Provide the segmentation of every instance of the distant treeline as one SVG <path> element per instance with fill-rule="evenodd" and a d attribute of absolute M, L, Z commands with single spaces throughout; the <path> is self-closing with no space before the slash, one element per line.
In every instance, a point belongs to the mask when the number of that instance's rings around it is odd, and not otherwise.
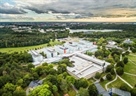
<path fill-rule="evenodd" d="M 86 33 L 82 32 L 78 33 L 76 32 L 69 35 L 73 37 L 77 36 L 81 38 L 85 37 L 98 38 L 105 37 L 103 38 L 110 37 L 112 38 L 113 37 L 122 39 L 127 38 L 136 38 L 136 31 L 131 32 L 133 31 L 123 31 L 121 32 L 100 32 Z"/>
<path fill-rule="evenodd" d="M 15 32 L 8 28 L 1 28 L 0 31 L 0 48 L 16 47 L 19 47 L 30 46 L 42 44 L 49 43 L 50 39 L 56 40 L 54 39 L 59 38 L 64 38 L 68 37 L 69 33 L 68 31 L 58 32 L 52 32 L 44 33 L 34 32 L 30 33 L 28 32 Z"/>
<path fill-rule="evenodd" d="M 81 25 L 79 24 L 78 26 L 78 24 L 74 26 L 69 27 L 72 29 L 121 29 L 127 31 L 125 30 L 130 31 L 136 31 L 136 24 L 93 24 Z"/>

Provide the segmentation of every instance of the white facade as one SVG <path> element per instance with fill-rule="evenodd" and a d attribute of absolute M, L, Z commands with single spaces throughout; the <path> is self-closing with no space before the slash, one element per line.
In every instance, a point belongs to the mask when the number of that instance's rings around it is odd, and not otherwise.
<path fill-rule="evenodd" d="M 47 58 L 51 58 L 59 56 L 58 55 L 58 54 L 55 50 L 55 49 L 50 48 L 46 48 L 44 51 L 45 55 L 46 53 Z"/>
<path fill-rule="evenodd" d="M 60 46 L 60 45 L 52 47 L 46 48 L 36 50 L 32 50 L 34 51 L 33 54 L 37 55 L 42 52 L 44 52 L 46 54 L 47 58 L 42 58 L 44 57 L 40 54 L 38 57 L 34 57 L 34 60 L 33 60 L 36 64 L 38 61 L 40 65 L 41 64 L 45 62 L 49 63 L 53 62 L 57 61 L 56 62 L 60 60 L 64 57 L 70 57 L 77 54 L 78 53 L 85 53 L 87 51 L 95 52 L 93 51 L 97 50 L 97 45 L 93 45 L 93 43 L 88 41 L 82 40 L 78 42 L 66 42 L 64 45 Z M 40 62 L 41 61 L 43 62 Z"/>
<path fill-rule="evenodd" d="M 59 53 L 60 54 L 68 54 L 69 53 L 69 49 L 67 47 L 61 46 L 55 46 L 55 51 Z"/>
<path fill-rule="evenodd" d="M 33 50 L 29 51 L 29 52 L 32 56 L 34 64 L 33 62 L 33 64 L 36 65 L 37 65 L 43 61 L 44 59 L 42 55 Z"/>

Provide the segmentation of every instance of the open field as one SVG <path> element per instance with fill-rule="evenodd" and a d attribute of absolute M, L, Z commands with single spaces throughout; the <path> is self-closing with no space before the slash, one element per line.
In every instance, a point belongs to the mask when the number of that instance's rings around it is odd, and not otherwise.
<path fill-rule="evenodd" d="M 107 80 L 102 81 L 104 82 L 100 82 L 101 85 L 104 89 L 105 87 L 105 85 L 110 81 Z"/>
<path fill-rule="evenodd" d="M 136 74 L 136 65 L 130 62 L 127 62 L 129 63 L 125 65 L 124 70 L 124 71 L 132 74 Z"/>
<path fill-rule="evenodd" d="M 132 76 L 125 74 L 123 74 L 122 78 L 126 80 L 127 82 L 133 86 L 135 86 L 136 82 L 136 76 Z"/>
<path fill-rule="evenodd" d="M 136 63 L 136 54 L 130 54 L 128 57 L 130 60 Z"/>
<path fill-rule="evenodd" d="M 118 88 L 123 84 L 125 83 L 123 82 L 118 78 L 118 79 L 109 85 L 108 88 Z M 128 87 L 129 89 L 129 86 Z"/>
<path fill-rule="evenodd" d="M 17 52 L 22 52 L 30 50 L 39 49 L 45 47 L 47 47 L 48 44 L 41 44 L 42 45 L 31 46 L 23 47 L 9 48 L 0 48 L 0 52 L 6 52 L 10 53 Z M 62 44 L 62 43 L 56 40 L 53 42 L 51 41 L 49 44 L 50 46 L 59 45 L 57 44 Z"/>

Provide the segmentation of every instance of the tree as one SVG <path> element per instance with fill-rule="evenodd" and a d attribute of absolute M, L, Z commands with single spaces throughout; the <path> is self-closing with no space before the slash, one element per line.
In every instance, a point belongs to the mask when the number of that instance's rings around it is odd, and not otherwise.
<path fill-rule="evenodd" d="M 88 90 L 83 88 L 80 88 L 77 94 L 77 96 L 89 96 Z"/>
<path fill-rule="evenodd" d="M 13 92 L 13 96 L 26 96 L 26 92 L 20 87 L 17 87 L 15 91 Z"/>
<path fill-rule="evenodd" d="M 124 64 L 127 64 L 128 62 L 128 58 L 126 56 L 123 60 Z"/>
<path fill-rule="evenodd" d="M 80 78 L 82 79 L 76 80 L 74 84 L 77 89 L 81 88 L 79 87 L 87 88 L 88 86 L 88 81 L 84 78 Z"/>
<path fill-rule="evenodd" d="M 52 96 L 52 93 L 49 89 L 49 85 L 45 84 L 43 85 L 41 85 L 37 87 L 33 90 L 32 90 L 28 96 Z"/>
<path fill-rule="evenodd" d="M 59 92 L 58 91 L 58 89 L 56 85 L 53 85 L 52 87 L 53 93 Z"/>
<path fill-rule="evenodd" d="M 67 93 L 68 91 L 68 84 L 66 80 L 64 79 L 62 79 L 60 85 L 60 89 L 64 92 L 62 93 Z"/>
<path fill-rule="evenodd" d="M 131 96 L 136 96 L 136 88 L 133 88 L 131 91 Z"/>
<path fill-rule="evenodd" d="M 72 76 L 67 76 L 66 79 L 69 84 L 74 84 L 75 82 L 75 78 Z"/>
<path fill-rule="evenodd" d="M 57 69 L 59 74 L 65 72 L 66 72 L 66 65 L 64 64 L 62 64 L 58 66 Z"/>
<path fill-rule="evenodd" d="M 114 68 L 112 68 L 110 72 L 113 76 L 115 73 Z"/>
<path fill-rule="evenodd" d="M 124 71 L 122 67 L 118 67 L 116 70 L 117 74 L 119 75 L 123 75 Z"/>
<path fill-rule="evenodd" d="M 103 77 L 101 77 L 100 80 L 102 83 L 104 81 Z"/>
<path fill-rule="evenodd" d="M 98 71 L 95 75 L 96 80 L 97 79 L 100 79 L 101 75 Z"/>
<path fill-rule="evenodd" d="M 107 80 L 112 80 L 112 76 L 109 72 L 106 76 Z"/>
<path fill-rule="evenodd" d="M 108 65 L 106 69 L 106 72 L 110 72 L 113 67 L 114 69 L 114 66 L 112 65 Z"/>
<path fill-rule="evenodd" d="M 120 89 L 126 91 L 130 91 L 129 87 L 124 83 L 122 85 L 121 83 Z"/>
<path fill-rule="evenodd" d="M 98 92 L 96 86 L 93 84 L 88 87 L 89 95 L 92 96 L 98 96 Z"/>
<path fill-rule="evenodd" d="M 123 61 L 119 61 L 119 63 L 118 61 L 116 66 L 119 67 L 124 67 L 124 62 Z"/>

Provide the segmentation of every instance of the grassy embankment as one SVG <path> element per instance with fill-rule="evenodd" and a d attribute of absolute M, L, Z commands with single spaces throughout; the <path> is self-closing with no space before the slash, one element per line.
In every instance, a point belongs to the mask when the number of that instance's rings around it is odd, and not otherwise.
<path fill-rule="evenodd" d="M 39 49 L 45 47 L 47 47 L 48 44 L 40 44 L 42 45 L 31 46 L 23 47 L 9 48 L 0 48 L 0 52 L 6 52 L 10 53 L 17 52 L 22 52 L 35 49 Z M 61 44 L 63 43 L 56 40 L 53 42 L 51 40 L 49 44 L 52 46 Z"/>

